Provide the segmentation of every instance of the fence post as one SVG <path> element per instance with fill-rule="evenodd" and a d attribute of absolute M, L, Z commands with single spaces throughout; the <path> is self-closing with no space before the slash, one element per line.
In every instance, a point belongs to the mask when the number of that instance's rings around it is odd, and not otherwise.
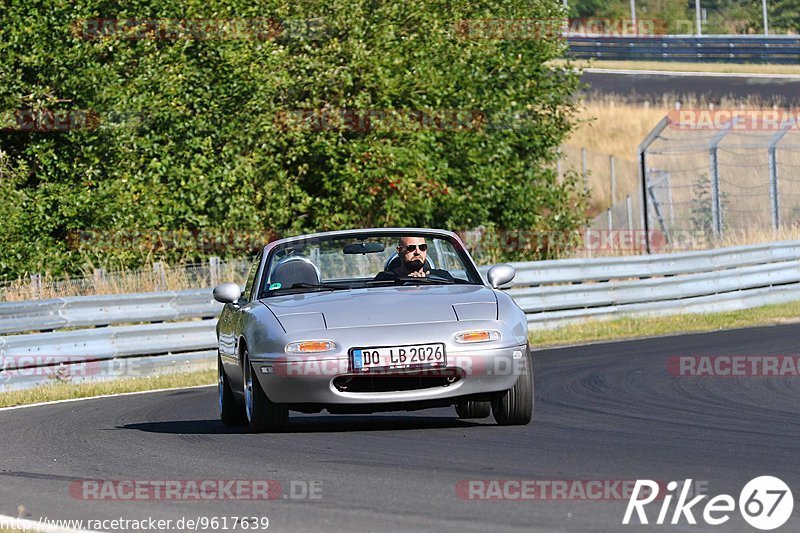
<path fill-rule="evenodd" d="M 709 156 L 709 169 L 711 185 L 711 208 L 712 222 L 717 240 L 722 237 L 722 228 L 721 205 L 720 197 L 719 174 L 718 155 L 717 146 L 713 145 L 710 149 Z"/>
<path fill-rule="evenodd" d="M 626 207 L 627 228 L 630 232 L 632 229 L 632 200 L 630 194 L 628 194 L 625 199 Z"/>
<path fill-rule="evenodd" d="M 611 193 L 610 203 L 612 207 L 616 200 L 617 187 L 616 186 L 615 158 L 612 154 L 609 158 L 610 168 L 611 190 L 610 195 Z"/>
<path fill-rule="evenodd" d="M 584 192 L 588 194 L 588 188 L 589 190 L 588 181 L 588 172 L 587 157 L 587 153 L 586 148 L 581 148 L 581 171 L 584 184 Z"/>
<path fill-rule="evenodd" d="M 153 263 L 153 271 L 155 275 L 156 281 L 156 286 L 157 290 L 162 291 L 167 290 L 167 284 L 166 273 L 165 268 L 163 263 L 159 261 Z"/>
<path fill-rule="evenodd" d="M 557 151 L 556 169 L 557 171 L 557 182 L 560 183 L 562 178 L 562 161 L 563 155 L 560 148 Z"/>
<path fill-rule="evenodd" d="M 711 185 L 711 192 L 712 196 L 711 201 L 712 221 L 716 237 L 719 241 L 723 234 L 723 219 L 721 199 L 719 170 L 718 153 L 718 147 L 729 132 L 739 121 L 741 117 L 736 116 L 720 131 L 709 141 L 709 170 Z"/>
<path fill-rule="evenodd" d="M 98 268 L 93 269 L 93 275 L 95 287 L 96 290 L 99 290 L 101 286 L 106 284 L 106 273 L 104 269 Z"/>
<path fill-rule="evenodd" d="M 30 275 L 31 287 L 31 291 L 34 299 L 41 299 L 42 288 L 41 279 L 41 274 L 37 273 Z"/>
<path fill-rule="evenodd" d="M 792 125 L 787 125 L 786 127 L 772 136 L 768 149 L 769 158 L 770 194 L 772 223 L 774 233 L 780 229 L 780 215 L 779 198 L 778 179 L 777 156 L 776 151 L 777 145 L 786 133 L 791 129 Z"/>
<path fill-rule="evenodd" d="M 649 222 L 648 218 L 649 214 L 648 199 L 648 176 L 647 151 L 653 142 L 657 139 L 660 134 L 669 124 L 668 116 L 665 116 L 640 144 L 638 148 L 639 156 L 639 175 L 641 187 L 640 191 L 642 203 L 641 206 L 641 220 L 645 235 L 646 252 L 651 254 L 651 245 L 649 231 Z"/>
<path fill-rule="evenodd" d="M 220 268 L 220 258 L 216 256 L 210 256 L 209 259 L 209 268 L 211 287 L 216 287 L 219 283 L 221 273 Z"/>

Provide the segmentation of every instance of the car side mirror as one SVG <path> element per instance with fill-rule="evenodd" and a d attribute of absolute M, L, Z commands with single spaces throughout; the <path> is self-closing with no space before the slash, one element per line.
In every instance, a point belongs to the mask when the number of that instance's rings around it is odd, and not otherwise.
<path fill-rule="evenodd" d="M 515 277 L 516 271 L 511 265 L 505 264 L 499 264 L 490 268 L 487 274 L 487 280 L 492 287 L 496 289 L 505 284 L 509 283 Z"/>
<path fill-rule="evenodd" d="M 219 285 L 213 289 L 213 296 L 216 301 L 225 304 L 230 303 L 234 304 L 238 303 L 241 297 L 241 289 L 237 283 L 228 282 Z"/>

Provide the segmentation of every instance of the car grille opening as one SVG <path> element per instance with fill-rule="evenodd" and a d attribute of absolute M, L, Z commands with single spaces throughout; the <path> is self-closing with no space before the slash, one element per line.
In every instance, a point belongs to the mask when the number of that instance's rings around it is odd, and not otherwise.
<path fill-rule="evenodd" d="M 439 372 L 435 375 L 417 374 L 372 375 L 357 375 L 339 376 L 333 380 L 333 384 L 340 392 L 361 393 L 409 391 L 445 387 L 449 386 L 457 382 L 462 377 L 456 372 Z"/>

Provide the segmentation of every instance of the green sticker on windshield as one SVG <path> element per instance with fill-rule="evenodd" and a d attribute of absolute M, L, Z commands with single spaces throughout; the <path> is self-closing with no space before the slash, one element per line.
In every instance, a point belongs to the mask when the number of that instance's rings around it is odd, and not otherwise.
<path fill-rule="evenodd" d="M 280 289 L 282 285 L 278 282 L 274 283 L 273 283 L 269 286 L 269 290 L 271 290 Z"/>

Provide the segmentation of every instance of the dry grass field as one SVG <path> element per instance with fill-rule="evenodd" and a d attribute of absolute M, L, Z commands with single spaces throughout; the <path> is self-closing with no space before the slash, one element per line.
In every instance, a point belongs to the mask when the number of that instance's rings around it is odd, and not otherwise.
<path fill-rule="evenodd" d="M 110 272 L 101 276 L 89 274 L 83 277 L 63 278 L 56 279 L 48 273 L 42 274 L 40 279 L 35 281 L 26 277 L 0 286 L 0 301 L 15 301 L 56 298 L 74 296 L 182 290 L 204 288 L 209 288 L 216 283 L 230 281 L 244 284 L 249 261 L 220 262 L 218 271 L 212 279 L 208 265 L 162 265 L 155 268 L 151 264 L 140 270 Z"/>
<path fill-rule="evenodd" d="M 710 63 L 690 63 L 659 61 L 627 61 L 595 60 L 587 61 L 579 60 L 571 62 L 578 68 L 610 69 L 615 70 L 644 70 L 682 72 L 740 73 L 747 74 L 767 74 L 790 75 L 800 75 L 800 65 L 756 64 Z M 554 61 L 553 64 L 565 64 L 565 61 Z"/>
<path fill-rule="evenodd" d="M 615 157 L 616 195 L 613 201 L 621 201 L 627 194 L 640 195 L 638 169 L 638 146 L 666 114 L 676 109 L 677 97 L 666 94 L 659 102 L 630 103 L 612 96 L 588 100 L 583 103 L 578 126 L 562 148 L 562 168 L 581 171 L 581 148 L 585 148 L 588 173 L 588 183 L 591 190 L 590 215 L 595 215 L 612 205 L 609 155 Z M 740 192 L 749 189 L 753 194 L 768 195 L 768 162 L 766 144 L 774 131 L 732 133 L 721 145 L 723 152 L 720 159 L 722 177 Z M 793 212 L 795 219 L 800 212 L 793 203 L 800 200 L 800 187 L 795 186 L 794 170 L 800 162 L 800 136 L 796 129 L 787 134 L 781 144 L 778 156 L 783 187 L 781 191 L 782 213 L 787 216 Z M 684 135 L 684 144 L 696 141 L 696 154 L 662 156 L 661 164 L 686 180 L 702 179 L 703 174 L 707 175 L 708 153 L 703 147 L 715 131 L 706 130 Z M 723 101 L 712 109 L 761 109 L 757 102 Z M 680 109 L 709 110 L 708 102 L 684 101 L 680 103 Z M 676 138 L 680 136 L 670 130 L 669 136 Z M 753 147 L 762 142 L 765 148 Z M 764 212 L 769 216 L 768 207 Z"/>

